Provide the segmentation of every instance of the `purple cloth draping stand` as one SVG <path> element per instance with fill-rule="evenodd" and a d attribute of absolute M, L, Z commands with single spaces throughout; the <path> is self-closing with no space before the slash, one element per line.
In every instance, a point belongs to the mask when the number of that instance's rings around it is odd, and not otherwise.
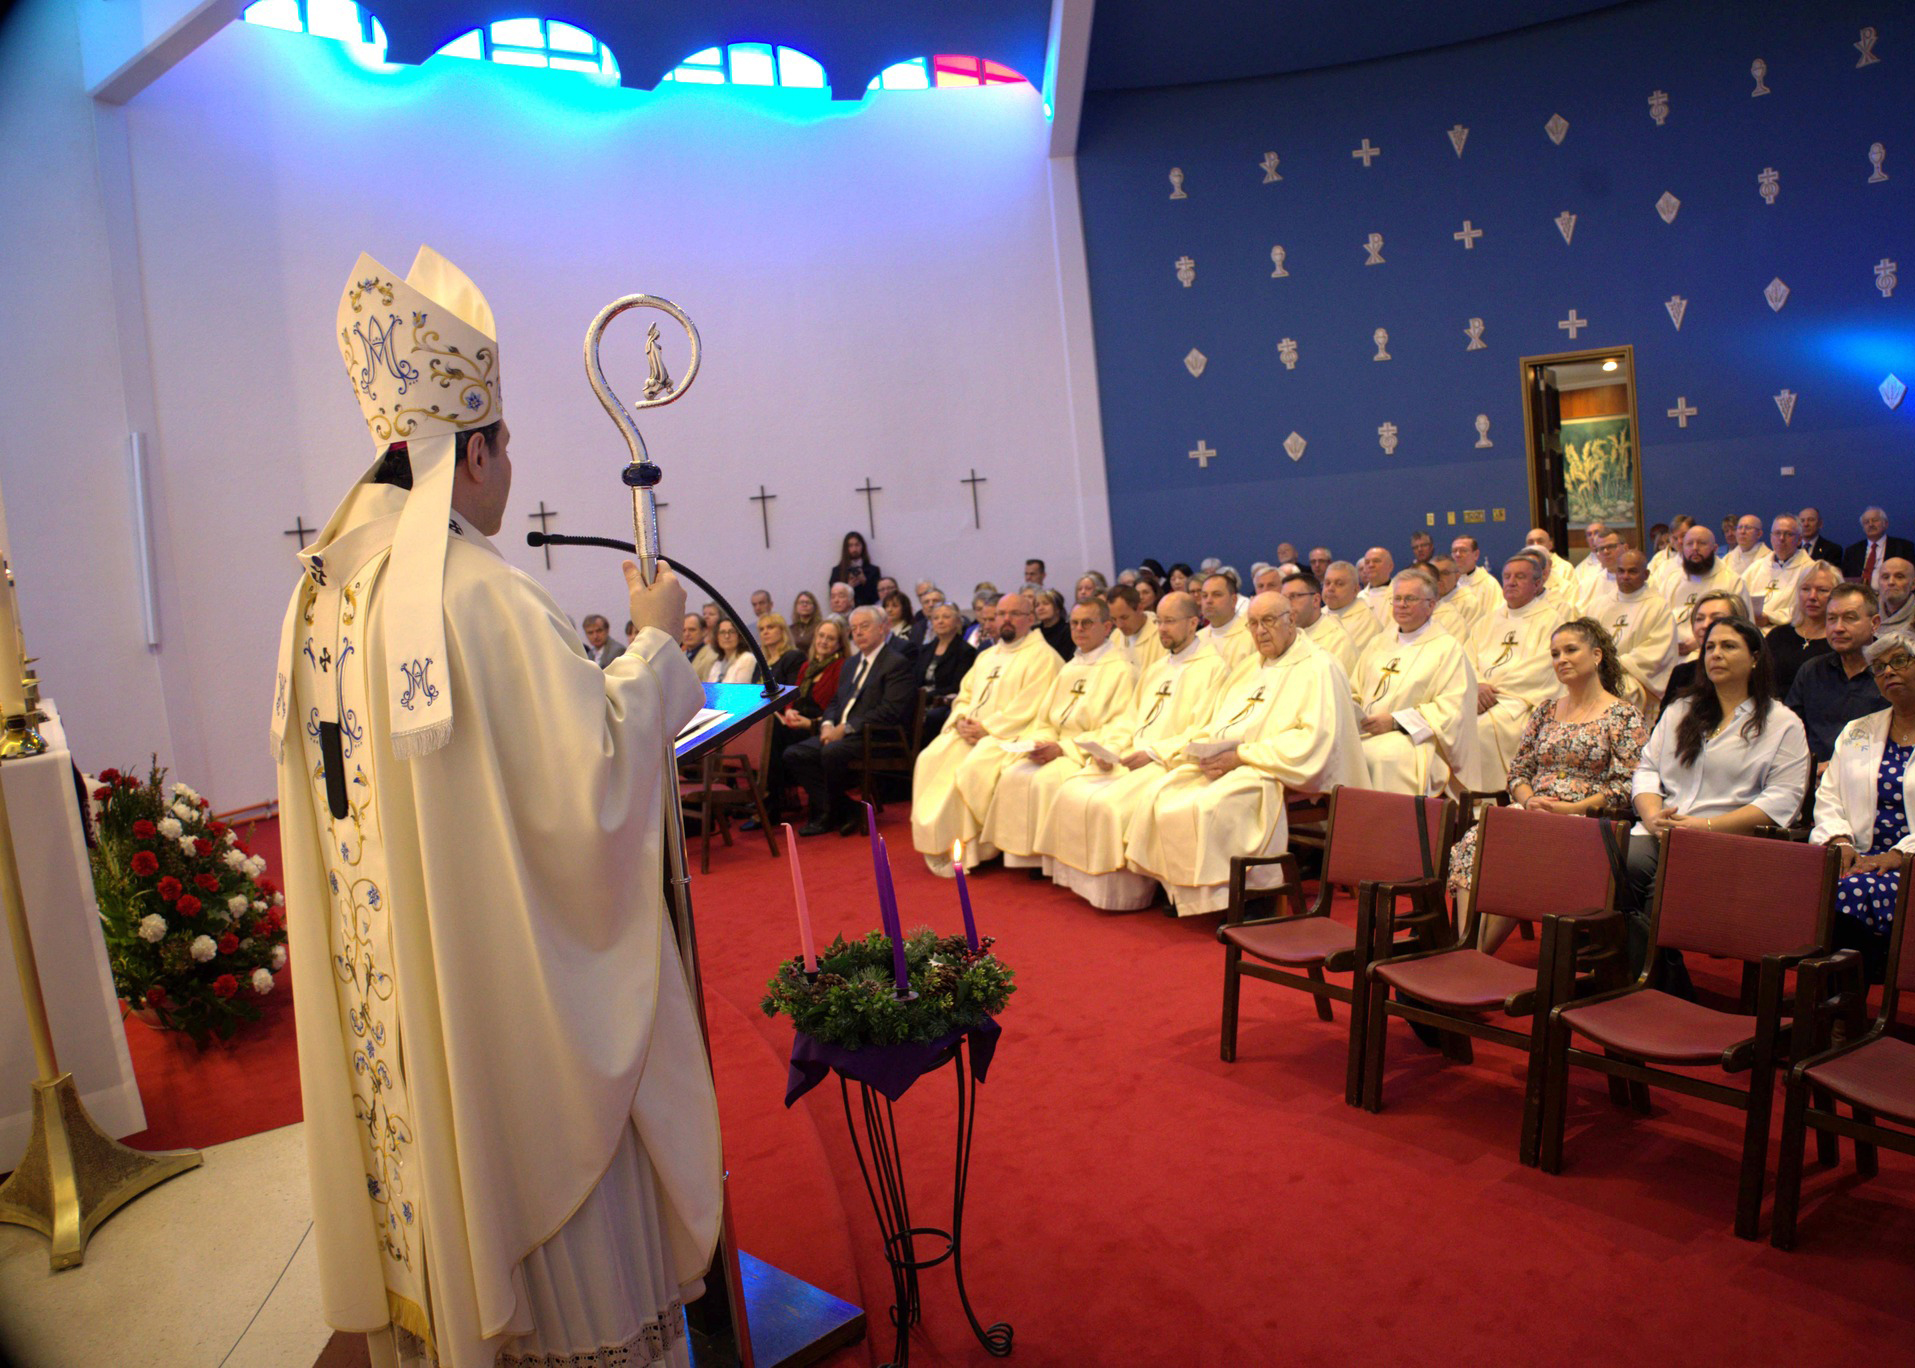
<path fill-rule="evenodd" d="M 852 1049 L 822 1042 L 801 1032 L 795 1034 L 789 1065 L 785 1106 L 790 1106 L 834 1070 L 847 1078 L 866 1084 L 895 1102 L 923 1075 L 942 1063 L 953 1046 L 967 1034 L 971 1037 L 970 1066 L 974 1082 L 984 1082 L 1001 1033 L 1001 1026 L 988 1016 L 980 1025 L 958 1029 L 934 1041 Z"/>

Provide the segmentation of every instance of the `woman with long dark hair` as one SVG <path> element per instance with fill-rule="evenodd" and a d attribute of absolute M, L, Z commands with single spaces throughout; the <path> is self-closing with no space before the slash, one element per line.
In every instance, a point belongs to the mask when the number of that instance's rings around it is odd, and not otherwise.
<path fill-rule="evenodd" d="M 1648 894 L 1656 872 L 1661 834 L 1679 826 L 1745 835 L 1761 825 L 1788 826 L 1804 803 L 1811 768 L 1805 730 L 1799 718 L 1775 699 L 1770 666 L 1760 630 L 1741 618 L 1726 618 L 1710 623 L 1701 639 L 1698 674 L 1686 692 L 1668 704 L 1650 736 L 1633 779 L 1633 804 L 1640 821 L 1633 831 L 1628 854 L 1628 889 L 1618 891 L 1631 916 L 1631 951 L 1637 969 L 1646 955 Z M 1687 985 L 1678 957 L 1671 957 L 1674 989 Z"/>
<path fill-rule="evenodd" d="M 867 545 L 862 535 L 852 531 L 844 535 L 839 560 L 827 577 L 827 584 L 844 583 L 852 589 L 855 605 L 876 605 L 878 601 L 878 583 L 883 574 L 879 566 L 870 560 Z"/>

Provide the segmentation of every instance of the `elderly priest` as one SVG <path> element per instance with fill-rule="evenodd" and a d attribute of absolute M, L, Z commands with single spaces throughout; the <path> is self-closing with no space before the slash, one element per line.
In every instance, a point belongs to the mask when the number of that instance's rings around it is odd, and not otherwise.
<path fill-rule="evenodd" d="M 1481 792 L 1498 792 L 1507 786 L 1507 773 L 1534 708 L 1560 690 L 1550 656 L 1550 634 L 1568 615 L 1552 595 L 1543 595 L 1539 566 L 1533 556 L 1518 553 L 1503 566 L 1503 601 L 1477 626 L 1471 642 L 1477 685 L 1474 709 L 1476 736 L 1470 765 L 1464 776 L 1467 788 Z"/>
<path fill-rule="evenodd" d="M 964 678 L 943 731 L 919 754 L 914 767 L 911 816 L 914 847 L 939 877 L 951 877 L 952 847 L 962 840 L 967 869 L 980 861 L 977 838 L 997 777 L 1013 757 L 999 742 L 1014 741 L 1037 719 L 1063 661 L 1034 630 L 1034 610 L 1029 595 L 1005 594 L 998 604 L 998 644 L 982 652 Z M 966 795 L 981 795 L 982 803 L 973 809 Z"/>
<path fill-rule="evenodd" d="M 1228 680 L 1204 727 L 1181 747 L 1174 770 L 1140 796 L 1126 842 L 1129 868 L 1164 885 L 1177 916 L 1219 911 L 1227 904 L 1230 857 L 1282 853 L 1287 847 L 1286 796 L 1292 792 L 1311 794 L 1366 780 L 1361 744 L 1348 700 L 1348 680 L 1339 666 L 1296 628 L 1288 602 L 1281 594 L 1263 594 L 1254 599 L 1247 615 L 1257 651 Z"/>
<path fill-rule="evenodd" d="M 1476 679 L 1465 646 L 1432 622 L 1435 590 L 1424 574 L 1405 570 L 1392 584 L 1393 629 L 1378 637 L 1362 654 L 1352 685 L 1371 789 L 1414 795 L 1462 792 L 1475 742 Z"/>
<path fill-rule="evenodd" d="M 1125 867 L 1125 834 L 1142 794 L 1169 771 L 1167 762 L 1207 719 L 1225 675 L 1223 662 L 1201 631 L 1196 601 L 1187 593 L 1171 593 L 1158 604 L 1157 624 L 1163 652 L 1143 677 L 1128 714 L 1087 739 L 1095 744 L 1090 763 L 1059 788 L 1041 823 L 1036 848 L 1053 880 L 1103 910 L 1137 910 L 1151 905 L 1157 884 Z"/>
<path fill-rule="evenodd" d="M 715 1099 L 702 1037 L 662 897 L 664 802 L 677 800 L 666 749 L 703 697 L 676 639 L 685 593 L 668 569 L 648 588 L 624 565 L 634 642 L 601 670 L 547 591 L 495 549 L 512 477 L 493 314 L 474 284 L 436 252 L 423 248 L 404 279 L 363 255 L 347 280 L 334 327 L 377 457 L 306 550 L 283 627 L 272 721 L 320 1314 L 337 1330 L 367 1332 L 375 1363 L 421 1360 L 457 1368 L 513 1363 L 690 1362 L 680 1302 L 699 1293 L 717 1239 L 722 1193 Z"/>

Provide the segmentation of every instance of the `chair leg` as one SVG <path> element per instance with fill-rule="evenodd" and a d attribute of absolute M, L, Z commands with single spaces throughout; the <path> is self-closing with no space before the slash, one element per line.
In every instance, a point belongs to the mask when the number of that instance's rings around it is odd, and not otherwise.
<path fill-rule="evenodd" d="M 778 858 L 779 850 L 773 835 L 773 825 L 766 805 L 764 785 L 755 773 L 748 777 L 755 810 L 772 858 Z"/>
<path fill-rule="evenodd" d="M 1856 1168 L 1858 1175 L 1864 1178 L 1874 1178 L 1879 1172 L 1877 1145 L 1859 1140 L 1855 1142 L 1856 1156 Z M 1860 1107 L 1851 1107 L 1853 1120 L 1863 1124 L 1873 1124 L 1876 1118 L 1872 1110 Z"/>
<path fill-rule="evenodd" d="M 1387 1036 L 1387 1006 L 1390 990 L 1388 985 L 1373 982 L 1369 988 L 1363 1046 L 1362 1106 L 1365 1110 L 1375 1113 L 1381 1110 L 1382 1076 L 1385 1064 Z"/>
<path fill-rule="evenodd" d="M 1519 1162 L 1526 1167 L 1536 1167 L 1539 1161 L 1546 1075 L 1548 1011 L 1540 1011 L 1532 1018 L 1530 1047 L 1525 1082 L 1524 1112 L 1519 1141 Z"/>
<path fill-rule="evenodd" d="M 1534 924 L 1526 919 L 1518 923 L 1518 933 L 1523 940 L 1533 941 L 1536 935 Z"/>
<path fill-rule="evenodd" d="M 1220 1058 L 1227 1063 L 1235 1062 L 1236 1056 L 1241 982 L 1240 964 L 1242 951 L 1236 945 L 1226 945 L 1226 951 L 1222 1014 L 1222 1030 L 1220 1046 Z"/>
<path fill-rule="evenodd" d="M 1840 1166 L 1839 1137 L 1835 1133 L 1816 1128 L 1815 1133 L 1818 1166 L 1825 1169 Z M 1818 1110 L 1834 1112 L 1834 1099 L 1826 1089 L 1811 1085 L 1810 1101 Z"/>
<path fill-rule="evenodd" d="M 1648 1084 L 1638 1080 L 1629 1080 L 1628 1091 L 1631 1107 L 1639 1114 L 1648 1115 L 1651 1110 L 1650 1090 Z"/>
<path fill-rule="evenodd" d="M 1746 1122 L 1737 1204 L 1735 1232 L 1740 1239 L 1754 1240 L 1759 1238 L 1760 1210 L 1766 1179 L 1767 1147 L 1773 1110 L 1773 1064 L 1758 1067 L 1751 1070 L 1749 1106 Z"/>
<path fill-rule="evenodd" d="M 1616 1107 L 1625 1108 L 1630 1106 L 1632 1099 L 1630 1081 L 1614 1075 L 1606 1076 L 1609 1095 L 1612 1102 Z M 1606 1057 L 1614 1057 L 1613 1052 L 1606 1049 L 1604 1052 Z"/>
<path fill-rule="evenodd" d="M 710 856 L 713 818 L 713 812 L 707 791 L 707 797 L 700 805 L 701 851 L 701 873 L 710 873 Z"/>
<path fill-rule="evenodd" d="M 1326 1023 L 1334 1020 L 1331 1003 L 1327 996 L 1320 994 L 1313 995 L 1318 1018 Z M 1312 965 L 1308 971 L 1308 977 L 1317 984 L 1321 985 L 1325 984 L 1324 972 L 1321 965 Z"/>
<path fill-rule="evenodd" d="M 1803 1171 L 1803 1154 L 1805 1146 L 1806 1114 L 1810 1089 L 1806 1081 L 1791 1078 L 1785 1092 L 1780 1156 L 1772 1219 L 1771 1243 L 1776 1249 L 1788 1250 L 1794 1248 Z"/>
<path fill-rule="evenodd" d="M 1546 1173 L 1561 1174 L 1566 1122 L 1566 1097 L 1568 1089 L 1568 1065 L 1569 1027 L 1553 1018 L 1546 1031 L 1543 1108 L 1538 1165 Z"/>
<path fill-rule="evenodd" d="M 1354 967 L 1351 989 L 1352 997 L 1349 1014 L 1349 1046 L 1347 1052 L 1345 1096 L 1346 1105 L 1356 1107 L 1361 1105 L 1367 1045 L 1368 1020 L 1371 986 L 1368 980 L 1366 964 L 1360 962 Z"/>

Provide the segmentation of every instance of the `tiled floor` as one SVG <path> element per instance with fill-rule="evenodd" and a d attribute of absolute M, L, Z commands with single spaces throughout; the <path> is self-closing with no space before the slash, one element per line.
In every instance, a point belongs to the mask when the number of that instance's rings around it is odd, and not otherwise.
<path fill-rule="evenodd" d="M 321 1318 L 301 1126 L 296 1125 L 208 1148 L 202 1167 L 161 1185 L 115 1215 L 93 1234 L 83 1267 L 56 1274 L 48 1270 L 45 1240 L 25 1228 L 0 1225 L 0 1344 L 22 1368 L 77 1364 L 147 1364 L 178 1368 L 311 1368 L 331 1337 Z"/>

